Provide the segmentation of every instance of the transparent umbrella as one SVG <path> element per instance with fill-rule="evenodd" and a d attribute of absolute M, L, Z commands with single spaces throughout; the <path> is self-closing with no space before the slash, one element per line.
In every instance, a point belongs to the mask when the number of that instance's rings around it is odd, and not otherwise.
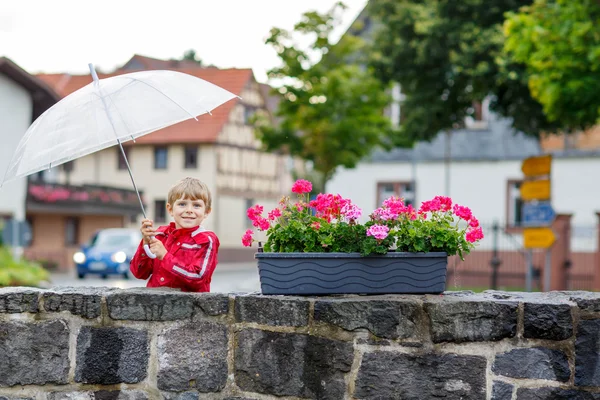
<path fill-rule="evenodd" d="M 36 119 L 26 132 L 17 147 L 2 180 L 0 187 L 7 181 L 32 174 L 115 145 L 119 145 L 126 164 L 144 216 L 146 215 L 141 198 L 123 148 L 122 143 L 188 119 L 210 112 L 215 108 L 237 96 L 211 83 L 188 74 L 165 70 L 142 71 L 99 79 L 92 64 L 88 64 L 94 81 L 65 97 Z"/>

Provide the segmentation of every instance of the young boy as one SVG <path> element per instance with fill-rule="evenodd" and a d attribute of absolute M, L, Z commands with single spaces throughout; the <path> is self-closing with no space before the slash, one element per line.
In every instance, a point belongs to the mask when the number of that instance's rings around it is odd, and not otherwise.
<path fill-rule="evenodd" d="M 168 202 L 166 207 L 173 220 L 169 225 L 153 229 L 153 221 L 147 219 L 143 220 L 140 228 L 143 238 L 130 264 L 130 270 L 135 277 L 141 279 L 149 279 L 146 287 L 164 287 L 179 288 L 183 291 L 198 292 L 209 292 L 212 274 L 217 264 L 217 257 L 219 241 L 214 233 L 205 229 L 200 225 L 211 212 L 211 193 L 205 184 L 197 179 L 191 178 L 186 178 L 173 185 L 168 194 Z M 157 257 L 153 259 L 147 256 L 143 248 L 143 244 L 148 244 L 152 253 Z"/>

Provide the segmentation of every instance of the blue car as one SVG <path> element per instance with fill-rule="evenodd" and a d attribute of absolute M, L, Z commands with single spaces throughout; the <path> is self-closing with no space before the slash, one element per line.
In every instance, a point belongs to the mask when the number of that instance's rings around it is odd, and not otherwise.
<path fill-rule="evenodd" d="M 73 257 L 77 270 L 78 279 L 82 279 L 88 274 L 98 274 L 105 279 L 110 275 L 121 275 L 124 279 L 129 279 L 129 264 L 141 240 L 141 234 L 137 229 L 117 228 L 98 230 L 91 238 L 89 242 L 81 247 L 81 250 L 75 253 Z"/>

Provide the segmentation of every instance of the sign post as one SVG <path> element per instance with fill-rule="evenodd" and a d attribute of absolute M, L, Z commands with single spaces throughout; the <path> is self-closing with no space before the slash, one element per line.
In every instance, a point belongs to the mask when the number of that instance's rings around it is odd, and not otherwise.
<path fill-rule="evenodd" d="M 554 233 L 550 227 L 557 216 L 551 205 L 551 155 L 531 157 L 524 160 L 521 167 L 525 179 L 520 188 L 520 193 L 523 203 L 521 218 L 523 228 L 523 247 L 528 250 L 526 278 L 526 291 L 532 291 L 532 253 L 533 249 L 546 249 L 546 256 L 543 291 L 550 291 L 550 248 L 556 240 Z"/>

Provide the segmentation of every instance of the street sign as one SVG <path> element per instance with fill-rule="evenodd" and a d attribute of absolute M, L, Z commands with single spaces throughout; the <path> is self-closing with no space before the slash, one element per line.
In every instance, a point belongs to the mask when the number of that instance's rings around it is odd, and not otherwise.
<path fill-rule="evenodd" d="M 547 156 L 532 157 L 525 159 L 523 162 L 521 169 L 523 173 L 526 177 L 532 177 L 542 175 L 546 175 L 550 174 L 551 170 L 551 162 L 552 158 L 551 155 L 546 155 Z"/>
<path fill-rule="evenodd" d="M 523 231 L 524 244 L 524 248 L 530 249 L 537 248 L 542 248 L 542 249 L 551 247 L 556 239 L 553 232 L 550 228 L 525 228 Z"/>
<path fill-rule="evenodd" d="M 526 181 L 521 184 L 520 191 L 521 198 L 523 201 L 540 200 L 549 200 L 551 196 L 550 180 L 546 179 L 547 180 Z"/>
<path fill-rule="evenodd" d="M 521 222 L 523 226 L 536 227 L 548 226 L 553 222 L 556 217 L 555 211 L 554 211 L 550 202 L 548 201 L 542 201 L 540 202 L 524 203 L 522 209 L 522 215 Z"/>

